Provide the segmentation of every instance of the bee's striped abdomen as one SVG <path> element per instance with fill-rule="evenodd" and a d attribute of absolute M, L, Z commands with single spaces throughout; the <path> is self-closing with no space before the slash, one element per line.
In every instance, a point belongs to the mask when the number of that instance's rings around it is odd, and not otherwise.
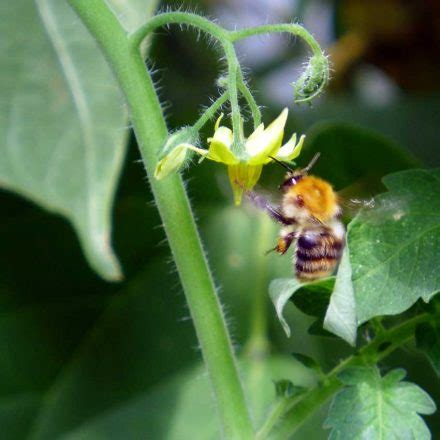
<path fill-rule="evenodd" d="M 344 242 L 343 237 L 339 237 L 334 234 L 331 228 L 318 228 L 316 229 L 306 230 L 302 231 L 298 239 L 296 253 L 295 270 L 297 278 L 302 281 L 309 281 L 325 277 L 332 274 L 342 254 Z"/>

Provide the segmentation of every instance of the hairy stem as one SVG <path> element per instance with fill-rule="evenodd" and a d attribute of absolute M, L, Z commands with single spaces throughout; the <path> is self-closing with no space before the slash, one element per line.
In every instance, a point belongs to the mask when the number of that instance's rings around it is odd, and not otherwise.
<path fill-rule="evenodd" d="M 215 288 L 201 245 L 200 240 L 189 203 L 180 176 L 172 176 L 162 181 L 156 181 L 153 176 L 158 154 L 168 134 L 160 105 L 151 79 L 140 53 L 139 44 L 133 45 L 118 21 L 103 0 L 68 0 L 100 45 L 116 76 L 127 100 L 143 160 L 152 189 L 165 229 L 194 323 L 197 335 L 213 387 L 217 405 L 226 439 L 249 439 L 253 437 L 253 431 L 236 366 L 229 336 Z"/>
<path fill-rule="evenodd" d="M 231 115 L 234 139 L 233 141 L 232 150 L 239 158 L 244 156 L 244 139 L 242 119 L 238 98 L 238 92 L 237 79 L 241 73 L 241 68 L 237 58 L 235 50 L 230 38 L 230 32 L 203 17 L 192 13 L 176 12 L 161 13 L 151 19 L 132 34 L 129 36 L 130 44 L 134 47 L 138 47 L 146 36 L 157 28 L 163 26 L 171 24 L 182 24 L 196 28 L 204 32 L 216 40 L 222 46 L 227 62 L 228 68 L 227 85 L 228 97 L 231 104 Z M 247 94 L 251 93 L 242 83 L 247 90 Z"/>
<path fill-rule="evenodd" d="M 267 421 L 260 430 L 257 438 L 262 439 L 261 433 L 269 433 L 271 427 L 275 427 L 269 437 L 273 439 L 283 439 L 290 438 L 295 432 L 306 420 L 310 416 L 344 385 L 336 377 L 346 368 L 358 365 L 374 365 L 413 338 L 415 330 L 418 324 L 435 319 L 433 315 L 424 313 L 406 321 L 399 325 L 384 331 L 361 349 L 358 353 L 347 358 L 326 375 L 320 384 L 294 399 L 282 402 L 282 408 L 275 407 L 276 417 L 269 416 Z M 279 420 L 274 420 L 277 416 Z"/>
<path fill-rule="evenodd" d="M 226 91 L 215 100 L 204 112 L 197 121 L 193 124 L 193 128 L 198 131 L 211 119 L 212 119 L 228 99 L 229 95 L 227 91 Z"/>
<path fill-rule="evenodd" d="M 298 24 L 290 24 L 272 24 L 253 27 L 237 30 L 230 33 L 230 37 L 232 41 L 236 41 L 253 36 L 270 33 L 288 33 L 299 37 L 305 41 L 308 44 L 314 55 L 322 55 L 322 51 L 318 43 L 312 35 L 302 26 Z"/>
<path fill-rule="evenodd" d="M 238 73 L 238 89 L 245 99 L 251 111 L 254 125 L 255 130 L 261 123 L 261 113 L 260 109 L 253 96 L 246 84 L 241 69 L 240 69 Z"/>

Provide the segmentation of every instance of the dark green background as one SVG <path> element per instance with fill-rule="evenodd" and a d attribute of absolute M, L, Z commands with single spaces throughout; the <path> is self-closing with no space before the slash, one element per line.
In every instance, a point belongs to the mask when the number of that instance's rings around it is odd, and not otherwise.
<path fill-rule="evenodd" d="M 0 410 L 0 438 L 27 438 L 28 432 L 52 432 L 45 438 L 53 438 L 139 396 L 150 396 L 151 407 L 163 415 L 163 426 L 167 425 L 171 412 L 170 403 L 159 405 L 159 401 L 174 391 L 163 384 L 200 360 L 200 353 L 183 295 L 139 157 L 135 141 L 132 137 L 116 199 L 114 214 L 115 248 L 124 268 L 125 280 L 117 284 L 105 283 L 92 272 L 85 261 L 72 228 L 65 221 L 10 193 L 0 193 Z M 439 37 L 426 21 L 426 32 L 421 34 L 410 28 L 400 44 L 377 35 L 374 43 L 341 78 L 336 71 L 334 86 L 311 107 L 292 107 L 287 133 L 294 131 L 308 134 L 304 162 L 315 149 L 323 153 L 315 172 L 331 180 L 338 189 L 343 189 L 368 175 L 361 188 L 367 195 L 381 190 L 379 179 L 383 174 L 419 164 L 430 167 L 440 164 L 437 133 L 440 125 L 440 96 L 438 85 L 430 79 L 437 71 L 435 45 L 422 43 Z M 233 207 L 224 167 L 205 162 L 184 172 L 188 188 L 238 353 L 247 339 L 249 324 L 249 313 L 255 292 L 253 284 L 255 263 L 259 256 L 258 216 L 246 207 Z M 168 126 L 172 129 L 191 122 L 216 91 L 214 84 L 220 66 L 215 52 L 202 39 L 196 44 L 193 32 L 166 31 L 157 37 L 152 52 L 161 99 L 170 105 L 167 111 Z M 292 308 L 287 312 L 294 328 L 291 340 L 285 338 L 268 302 L 273 353 L 303 352 L 318 358 L 328 369 L 349 352 L 346 344 L 335 339 L 307 336 L 307 327 L 313 320 Z M 398 99 L 388 104 L 376 105 L 363 102 L 354 90 L 354 77 L 365 64 L 386 73 L 399 92 Z M 397 353 L 383 365 L 385 370 L 393 366 L 402 366 L 408 370 L 409 378 L 425 389 L 439 402 L 440 386 L 427 361 L 411 347 Z M 264 108 L 264 116 L 268 121 L 281 110 L 262 91 L 266 75 L 299 55 L 291 43 L 285 54 L 276 62 L 259 68 L 249 77 Z M 344 2 L 324 2 L 332 13 L 331 39 L 336 40 L 348 30 L 357 28 L 359 16 L 372 14 L 367 5 L 353 17 L 344 13 Z M 282 261 L 271 255 L 268 260 L 267 285 L 274 276 L 290 276 L 289 256 Z M 274 194 L 283 171 L 270 165 L 265 170 L 259 187 Z M 322 412 L 296 437 L 325 438 L 325 433 L 319 428 L 326 413 Z M 440 424 L 436 415 L 425 418 L 433 431 L 433 439 L 440 435 Z M 192 4 L 212 14 L 217 4 L 206 1 Z M 419 12 L 416 20 L 428 20 L 426 11 Z M 419 72 L 412 83 L 407 72 Z M 385 58 L 387 53 L 393 53 L 392 63 Z M 164 438 L 159 428 L 154 438 Z M 402 45 L 415 52 L 414 57 Z"/>

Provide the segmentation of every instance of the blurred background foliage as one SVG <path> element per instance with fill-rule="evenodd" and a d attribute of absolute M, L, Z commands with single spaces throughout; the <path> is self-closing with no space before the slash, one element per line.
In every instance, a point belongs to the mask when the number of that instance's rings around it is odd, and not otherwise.
<path fill-rule="evenodd" d="M 11 193 L 1 191 L 0 256 L 0 435 L 1 439 L 106 438 L 158 438 L 219 438 L 210 395 L 191 321 L 139 157 L 135 140 L 131 136 L 113 211 L 114 245 L 126 278 L 120 283 L 106 283 L 89 268 L 73 230 L 66 221 Z M 437 20 L 440 5 L 437 1 L 409 2 L 398 0 L 364 1 L 360 0 L 205 0 L 184 2 L 184 7 L 205 13 L 227 27 L 296 20 L 305 24 L 329 52 L 334 67 L 330 89 L 311 106 L 293 106 L 290 83 L 298 77 L 304 59 L 304 48 L 290 39 L 279 36 L 253 38 L 239 45 L 239 55 L 267 119 L 274 117 L 284 105 L 291 108 L 287 132 L 307 133 L 304 161 L 316 151 L 324 153 L 315 172 L 329 179 L 337 189 L 367 197 L 381 191 L 380 176 L 412 166 L 439 166 L 438 129 L 440 122 L 439 64 L 440 30 Z M 304 387 L 313 383 L 314 375 L 288 354 L 295 351 L 314 356 L 328 369 L 350 352 L 346 344 L 334 338 L 311 336 L 306 331 L 313 320 L 290 304 L 286 313 L 293 331 L 292 339 L 286 339 L 267 299 L 267 324 L 270 337 L 270 355 L 260 356 L 248 339 L 252 326 L 252 311 L 256 296 L 265 295 L 271 278 L 291 275 L 290 259 L 262 253 L 273 245 L 277 228 L 249 207 L 233 207 L 225 169 L 207 161 L 185 172 L 188 189 L 232 334 L 246 375 L 246 385 L 255 403 L 252 414 L 258 421 L 275 393 L 272 380 L 287 378 Z M 152 67 L 171 130 L 194 121 L 208 97 L 216 95 L 215 81 L 223 67 L 215 50 L 201 37 L 178 28 L 158 32 L 151 49 Z M 406 366 L 409 377 L 439 402 L 440 386 L 427 361 L 410 346 L 386 361 L 386 367 Z M 327 438 L 322 426 L 325 408 L 300 430 L 294 438 Z M 283 171 L 272 165 L 265 169 L 259 190 L 274 194 Z M 440 435 L 440 420 L 434 416 L 426 418 L 435 439 Z M 163 2 L 160 8 L 181 6 L 181 2 Z"/>

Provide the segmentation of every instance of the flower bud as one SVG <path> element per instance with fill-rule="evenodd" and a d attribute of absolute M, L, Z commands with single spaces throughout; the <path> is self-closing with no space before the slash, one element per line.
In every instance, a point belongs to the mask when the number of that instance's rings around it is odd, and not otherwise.
<path fill-rule="evenodd" d="M 192 144 L 198 143 L 198 135 L 192 127 L 185 127 L 171 134 L 166 141 L 161 153 L 161 158 L 157 164 L 154 172 L 154 176 L 157 180 L 161 180 L 170 174 L 179 171 L 185 164 L 189 158 L 189 151 L 194 148 Z"/>
<path fill-rule="evenodd" d="M 311 101 L 311 100 L 319 95 L 327 84 L 329 77 L 329 64 L 327 58 L 322 55 L 315 55 L 310 58 L 309 62 L 305 70 L 298 80 L 294 83 L 292 83 L 294 90 L 294 101 L 298 103 Z"/>

